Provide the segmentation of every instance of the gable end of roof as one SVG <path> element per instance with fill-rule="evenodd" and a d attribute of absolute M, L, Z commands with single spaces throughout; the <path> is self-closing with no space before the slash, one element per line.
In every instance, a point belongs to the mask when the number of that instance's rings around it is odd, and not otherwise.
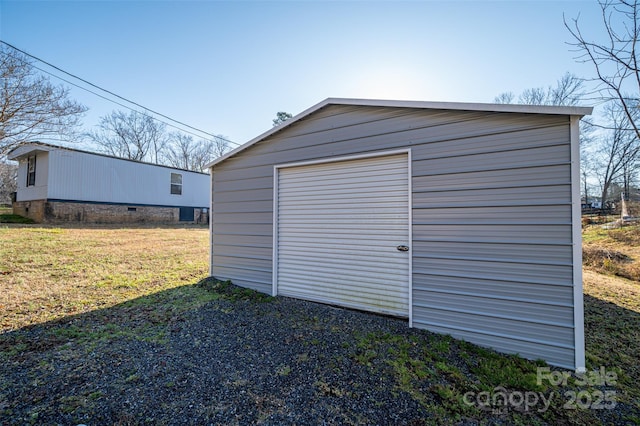
<path fill-rule="evenodd" d="M 278 126 L 272 128 L 206 165 L 205 168 L 210 168 L 241 152 L 272 135 L 285 129 L 304 118 L 329 105 L 347 105 L 369 107 L 407 108 L 442 110 L 496 112 L 530 114 L 545 114 L 575 116 L 581 117 L 592 113 L 593 107 L 565 106 L 529 105 L 511 104 L 471 103 L 445 102 L 417 101 L 382 100 L 368 99 L 337 98 L 329 98 L 301 112 Z"/>

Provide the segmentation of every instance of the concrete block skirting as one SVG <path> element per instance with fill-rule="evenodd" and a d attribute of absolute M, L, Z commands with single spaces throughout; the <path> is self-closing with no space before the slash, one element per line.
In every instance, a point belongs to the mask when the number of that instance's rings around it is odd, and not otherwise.
<path fill-rule="evenodd" d="M 115 224 L 126 223 L 207 223 L 207 213 L 203 213 L 202 208 L 194 208 L 194 215 L 193 220 L 180 220 L 180 207 L 127 205 L 103 203 L 91 203 L 39 200 L 13 202 L 13 213 L 30 218 L 39 223 L 111 223 Z"/>
<path fill-rule="evenodd" d="M 13 209 L 13 213 L 22 216 L 27 217 L 33 220 L 38 223 L 44 222 L 45 200 L 34 200 L 32 201 L 16 201 L 12 203 Z"/>

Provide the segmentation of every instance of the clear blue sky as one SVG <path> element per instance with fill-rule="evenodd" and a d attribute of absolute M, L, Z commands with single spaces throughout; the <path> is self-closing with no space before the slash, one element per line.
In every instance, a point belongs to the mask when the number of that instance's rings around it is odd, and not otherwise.
<path fill-rule="evenodd" d="M 0 0 L 0 38 L 61 68 L 152 109 L 212 133 L 225 135 L 233 141 L 245 142 L 269 129 L 277 111 L 298 113 L 328 97 L 346 97 L 432 101 L 491 102 L 498 93 L 551 85 L 568 70 L 580 76 L 590 76 L 591 67 L 576 62 L 568 44 L 570 36 L 563 24 L 563 12 L 569 19 L 580 15 L 584 28 L 599 28 L 599 7 L 595 1 L 443 1 L 294 1 L 282 2 L 260 1 L 58 1 Z M 72 96 L 90 108 L 84 120 L 85 128 L 96 125 L 100 116 L 121 108 L 78 89 L 72 89 Z"/>

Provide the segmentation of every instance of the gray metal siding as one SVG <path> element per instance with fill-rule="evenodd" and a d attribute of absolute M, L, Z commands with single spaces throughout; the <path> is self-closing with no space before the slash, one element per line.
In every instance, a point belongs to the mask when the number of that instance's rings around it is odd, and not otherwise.
<path fill-rule="evenodd" d="M 534 131 L 510 133 L 508 138 L 474 146 L 461 141 L 451 143 L 451 151 L 431 151 L 427 145 L 413 150 L 414 166 L 414 325 L 445 333 L 474 342 L 532 358 L 543 358 L 555 364 L 568 367 L 573 367 L 573 279 L 571 219 L 571 169 L 569 124 L 566 120 Z"/>
<path fill-rule="evenodd" d="M 413 324 L 508 352 L 516 352 L 530 358 L 543 358 L 559 366 L 574 367 L 570 125 L 569 116 L 430 110 L 331 105 L 312 114 L 214 167 L 212 270 L 214 275 L 267 293 L 271 291 L 272 275 L 273 165 L 410 147 L 412 152 L 413 254 Z"/>

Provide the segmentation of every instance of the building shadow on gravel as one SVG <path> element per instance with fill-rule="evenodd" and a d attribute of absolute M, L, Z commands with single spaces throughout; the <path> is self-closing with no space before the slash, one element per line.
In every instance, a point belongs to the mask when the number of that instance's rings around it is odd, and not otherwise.
<path fill-rule="evenodd" d="M 461 394 L 476 390 L 484 360 L 524 373 L 535 369 L 536 363 L 504 355 L 451 338 L 408 327 L 404 320 L 281 297 L 275 298 L 209 279 L 196 284 L 167 290 L 106 308 L 0 334 L 0 424 L 146 424 L 385 424 L 500 423 L 549 421 L 549 413 L 487 412 L 460 403 Z M 640 331 L 640 314 L 585 296 L 587 345 L 592 366 L 617 366 L 616 352 L 626 364 L 618 366 L 635 390 L 640 379 L 635 364 L 638 338 L 624 335 L 630 326 Z M 617 413 L 595 413 L 601 421 L 621 422 L 640 417 L 640 406 L 623 403 Z M 554 423 L 587 423 L 593 421 L 592 412 L 578 413 L 558 410 L 552 417 Z M 623 347 L 606 349 L 608 335 L 615 335 Z"/>

